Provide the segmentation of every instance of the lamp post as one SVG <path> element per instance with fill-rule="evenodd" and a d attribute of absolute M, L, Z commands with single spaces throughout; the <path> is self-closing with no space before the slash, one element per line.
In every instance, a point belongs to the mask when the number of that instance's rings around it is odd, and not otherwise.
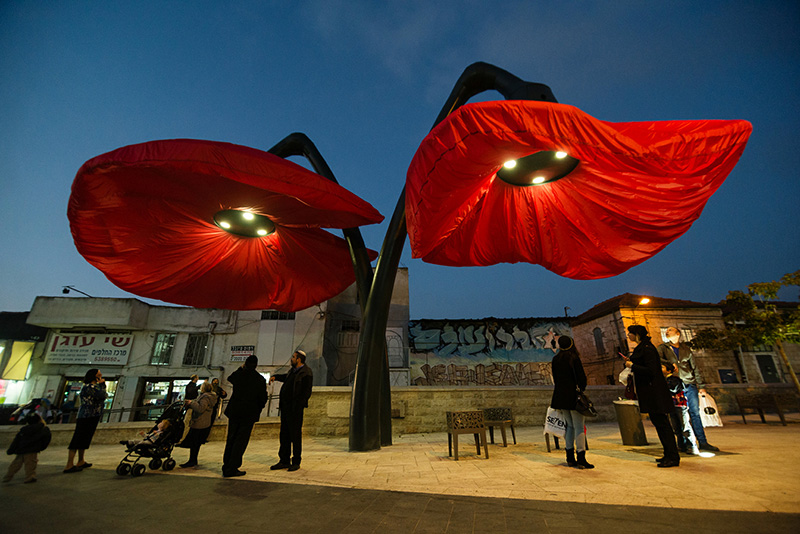
<path fill-rule="evenodd" d="M 91 298 L 95 298 L 90 295 L 70 285 L 71 286 L 63 286 L 62 291 L 63 294 L 68 294 L 72 291 L 79 293 L 85 296 Z"/>

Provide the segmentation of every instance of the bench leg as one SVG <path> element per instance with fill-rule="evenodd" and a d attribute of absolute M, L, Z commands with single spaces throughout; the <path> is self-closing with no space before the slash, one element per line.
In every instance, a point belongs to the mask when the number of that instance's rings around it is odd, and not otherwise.
<path fill-rule="evenodd" d="M 510 427 L 513 439 L 513 443 L 516 445 L 517 444 L 515 434 L 514 426 L 512 424 Z"/>
<path fill-rule="evenodd" d="M 550 435 L 546 433 L 545 434 L 546 446 L 548 454 L 550 451 L 551 453 L 550 440 Z"/>
<path fill-rule="evenodd" d="M 758 408 L 758 413 L 761 419 L 762 423 L 766 423 L 764 413 L 762 408 Z"/>
<path fill-rule="evenodd" d="M 480 454 L 480 447 L 481 445 L 479 436 L 481 436 L 477 433 L 473 434 L 476 447 L 476 452 L 479 457 Z"/>
<path fill-rule="evenodd" d="M 454 457 L 457 462 L 458 458 L 458 434 L 454 432 L 453 437 L 453 445 Z"/>
<path fill-rule="evenodd" d="M 506 432 L 505 425 L 503 425 L 500 427 L 502 436 L 503 444 L 504 447 L 507 447 L 507 437 Z"/>
<path fill-rule="evenodd" d="M 494 443 L 494 428 L 493 426 L 489 426 L 489 435 L 490 441 L 493 445 Z"/>
<path fill-rule="evenodd" d="M 485 456 L 487 460 L 489 458 L 488 445 L 486 433 L 486 429 L 484 428 L 482 432 L 482 438 L 485 452 Z M 480 454 L 480 451 L 478 451 L 478 454 Z"/>

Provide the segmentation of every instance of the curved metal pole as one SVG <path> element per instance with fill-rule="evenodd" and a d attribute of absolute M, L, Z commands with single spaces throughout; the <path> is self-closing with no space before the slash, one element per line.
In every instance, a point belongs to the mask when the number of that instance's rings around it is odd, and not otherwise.
<path fill-rule="evenodd" d="M 407 232 L 405 214 L 405 187 L 399 198 L 387 232 L 375 271 L 364 317 L 364 328 L 360 338 L 351 403 L 349 445 L 350 451 L 365 451 L 379 449 L 382 444 L 391 443 L 390 390 L 385 347 L 385 334 L 394 283 Z M 468 66 L 455 85 L 433 126 L 437 125 L 456 109 L 468 101 L 472 96 L 488 90 L 497 90 L 507 99 L 531 100 L 557 102 L 549 86 L 524 81 L 500 68 L 483 62 L 479 62 Z"/>
<path fill-rule="evenodd" d="M 318 174 L 338 184 L 336 179 L 328 165 L 313 142 L 303 133 L 296 132 L 289 135 L 267 151 L 284 159 L 290 156 L 301 156 L 306 158 Z M 365 244 L 359 227 L 343 229 L 343 234 L 348 244 L 355 272 L 361 310 L 363 315 L 366 308 L 366 298 L 369 293 L 372 282 L 373 273 Z"/>

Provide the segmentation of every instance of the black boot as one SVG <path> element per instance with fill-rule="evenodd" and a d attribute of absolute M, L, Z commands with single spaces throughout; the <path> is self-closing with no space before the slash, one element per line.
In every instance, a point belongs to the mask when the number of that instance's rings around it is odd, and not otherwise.
<path fill-rule="evenodd" d="M 590 469 L 594 468 L 594 465 L 588 463 L 585 458 L 585 451 L 577 451 L 577 467 L 584 469 Z"/>
<path fill-rule="evenodd" d="M 574 453 L 574 449 L 564 449 L 566 450 L 566 454 L 567 464 L 570 467 L 577 467 L 578 463 L 576 462 Z"/>

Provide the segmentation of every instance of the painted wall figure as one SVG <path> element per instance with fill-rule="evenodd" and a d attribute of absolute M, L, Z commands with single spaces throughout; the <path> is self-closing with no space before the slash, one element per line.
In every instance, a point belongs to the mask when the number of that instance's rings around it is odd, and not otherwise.
<path fill-rule="evenodd" d="M 560 335 L 571 335 L 570 326 L 566 322 L 553 319 L 498 319 L 491 318 L 479 320 L 416 320 L 409 323 L 411 383 L 415 385 L 462 385 L 493 386 L 552 385 L 550 366 L 554 351 L 552 342 Z"/>

